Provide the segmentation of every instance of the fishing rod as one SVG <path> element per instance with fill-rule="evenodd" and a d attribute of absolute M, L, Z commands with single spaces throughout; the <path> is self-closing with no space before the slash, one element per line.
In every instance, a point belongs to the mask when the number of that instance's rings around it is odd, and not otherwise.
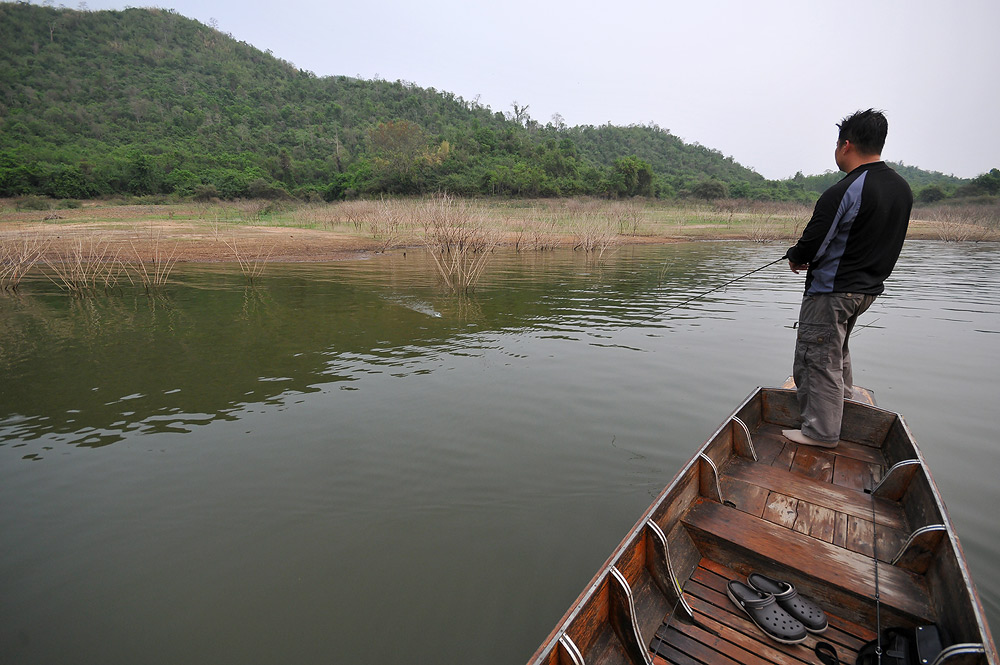
<path fill-rule="evenodd" d="M 666 313 L 674 309 L 682 307 L 694 301 L 704 297 L 710 294 L 780 262 L 787 259 L 787 253 L 779 258 L 706 291 L 698 294 L 681 302 L 657 311 L 652 315 L 635 323 L 630 325 L 637 325 L 645 323 Z"/>

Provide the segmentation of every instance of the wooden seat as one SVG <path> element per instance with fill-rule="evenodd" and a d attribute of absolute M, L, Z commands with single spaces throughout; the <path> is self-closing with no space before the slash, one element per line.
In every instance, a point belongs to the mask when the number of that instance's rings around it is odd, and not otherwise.
<path fill-rule="evenodd" d="M 704 556 L 739 571 L 757 570 L 790 581 L 825 607 L 835 607 L 845 617 L 853 621 L 868 622 L 874 609 L 875 571 L 870 557 L 752 516 L 740 510 L 700 498 L 681 521 Z M 909 571 L 883 564 L 879 566 L 879 584 L 883 615 L 895 615 L 903 622 L 933 622 L 934 616 L 924 578 Z"/>

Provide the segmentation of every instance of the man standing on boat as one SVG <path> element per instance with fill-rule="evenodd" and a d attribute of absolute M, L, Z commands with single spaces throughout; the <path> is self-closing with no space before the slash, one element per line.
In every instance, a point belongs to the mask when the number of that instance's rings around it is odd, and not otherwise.
<path fill-rule="evenodd" d="M 783 430 L 784 436 L 795 443 L 832 448 L 839 442 L 844 399 L 853 396 L 853 379 L 847 341 L 858 318 L 884 290 L 883 282 L 893 270 L 904 241 L 914 197 L 906 181 L 880 159 L 888 127 L 884 113 L 871 109 L 850 115 L 840 123 L 835 158 L 837 166 L 848 175 L 821 195 L 799 241 L 785 254 L 794 273 L 807 268 L 804 297 L 800 308 L 793 372 L 802 421 L 801 430 Z"/>

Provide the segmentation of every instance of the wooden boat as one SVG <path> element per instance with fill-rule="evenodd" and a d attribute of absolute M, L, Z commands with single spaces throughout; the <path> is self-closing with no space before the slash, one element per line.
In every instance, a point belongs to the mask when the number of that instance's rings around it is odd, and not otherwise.
<path fill-rule="evenodd" d="M 853 664 L 862 645 L 876 638 L 876 625 L 914 627 L 935 624 L 945 630 L 952 645 L 940 653 L 934 663 L 998 665 L 996 650 L 957 538 L 931 474 L 902 417 L 876 407 L 870 393 L 862 389 L 845 406 L 841 443 L 833 450 L 799 446 L 784 439 L 780 429 L 799 426 L 795 392 L 787 388 L 759 388 L 746 399 L 661 492 L 529 661 L 530 665 L 682 664 L 793 665 L 819 662 L 813 650 L 819 640 L 834 645 L 840 662 Z M 798 645 L 782 645 L 766 636 L 725 594 L 728 580 L 745 580 L 754 571 L 787 581 L 826 610 L 830 628 Z M 876 579 L 880 598 L 876 609 Z"/>

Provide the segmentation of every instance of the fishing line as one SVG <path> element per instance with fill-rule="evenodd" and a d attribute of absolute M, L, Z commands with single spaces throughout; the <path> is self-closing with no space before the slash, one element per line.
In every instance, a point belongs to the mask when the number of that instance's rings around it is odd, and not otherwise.
<path fill-rule="evenodd" d="M 637 322 L 631 323 L 622 327 L 627 327 L 635 325 L 640 325 L 660 316 L 674 309 L 679 308 L 706 296 L 765 269 L 782 261 L 787 259 L 787 254 L 779 258 L 755 269 L 741 275 L 713 288 L 698 294 L 681 302 L 655 312 L 652 315 Z"/>
<path fill-rule="evenodd" d="M 873 551 L 874 573 L 874 595 L 876 615 L 876 648 L 875 652 L 878 665 L 881 665 L 883 652 L 882 647 L 882 639 L 880 609 L 879 573 L 876 522 L 875 501 L 875 496 L 874 492 L 877 484 L 872 474 L 872 490 L 864 490 L 871 495 L 872 517 L 872 532 L 873 538 L 872 543 Z"/>

